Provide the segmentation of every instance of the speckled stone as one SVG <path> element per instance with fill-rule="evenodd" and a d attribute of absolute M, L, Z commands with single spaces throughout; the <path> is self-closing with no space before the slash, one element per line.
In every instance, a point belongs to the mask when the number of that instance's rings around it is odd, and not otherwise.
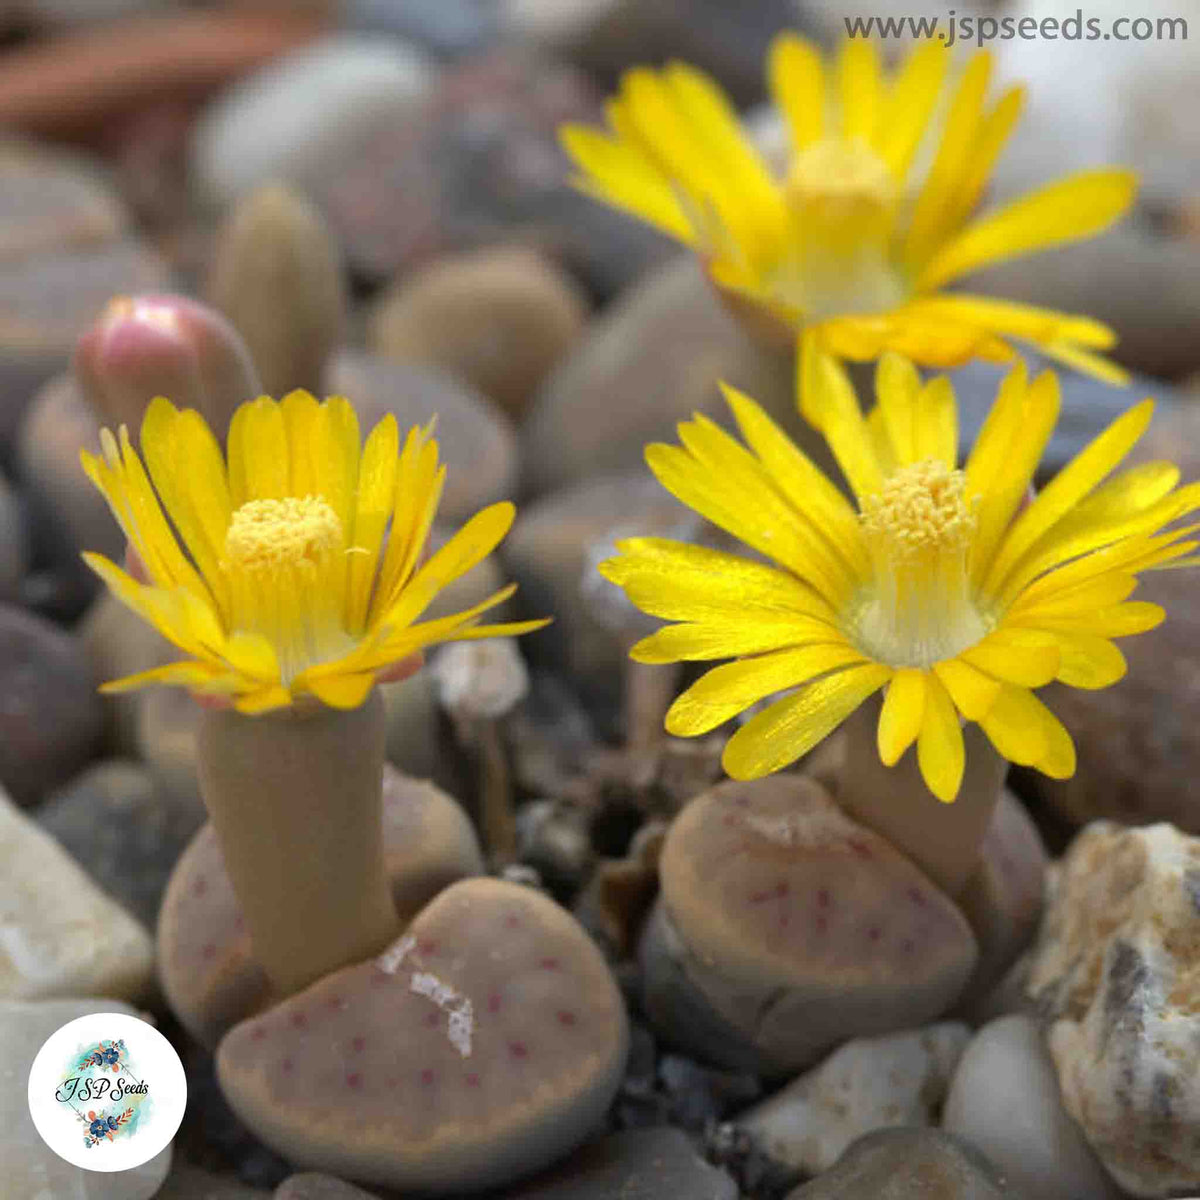
<path fill-rule="evenodd" d="M 1135 830 L 1106 822 L 1094 822 L 1078 835 L 1067 852 L 1033 954 L 1027 989 L 1043 1018 L 1066 1109 L 1079 1124 L 1107 1170 L 1129 1194 L 1139 1197 L 1166 1197 L 1200 1189 L 1200 925 L 1200 840 L 1163 823 Z"/>

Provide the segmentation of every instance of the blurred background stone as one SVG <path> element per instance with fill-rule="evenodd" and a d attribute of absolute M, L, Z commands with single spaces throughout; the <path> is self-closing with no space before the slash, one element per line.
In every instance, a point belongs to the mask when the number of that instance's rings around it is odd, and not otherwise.
<path fill-rule="evenodd" d="M 376 301 L 369 318 L 369 343 L 375 351 L 398 362 L 427 363 L 443 369 L 471 384 L 515 418 L 520 418 L 545 375 L 581 335 L 588 314 L 587 303 L 577 284 L 543 255 L 522 246 L 502 247 L 444 257 L 400 280 Z"/>
<path fill-rule="evenodd" d="M 416 101 L 428 93 L 433 77 L 432 68 L 420 51 L 397 40 L 363 35 L 338 35 L 322 39 L 275 59 L 233 85 L 210 104 L 194 128 L 191 155 L 192 180 L 202 201 L 219 206 L 229 205 L 245 193 L 270 181 L 283 180 L 303 189 L 320 183 L 329 161 L 405 119 Z"/>
<path fill-rule="evenodd" d="M 155 252 L 135 241 L 125 240 L 98 247 L 50 252 L 0 262 L 0 458 L 4 458 L 24 412 L 39 387 L 54 374 L 67 368 L 76 340 L 115 293 L 166 291 L 169 281 L 167 266 Z"/>
<path fill-rule="evenodd" d="M 666 239 L 575 191 L 568 183 L 569 164 L 557 141 L 556 127 L 565 120 L 595 120 L 598 116 L 598 97 L 580 71 L 509 48 L 472 58 L 444 71 L 426 102 L 411 118 L 357 146 L 347 145 L 327 158 L 314 194 L 327 211 L 355 273 L 372 281 L 394 278 L 441 254 L 477 248 L 499 241 L 529 243 L 566 266 L 598 297 L 609 297 L 670 251 Z"/>
<path fill-rule="evenodd" d="M 95 692 L 87 659 L 77 639 L 23 609 L 0 603 L 0 784 L 18 804 L 29 806 L 40 802 L 54 789 L 67 781 L 88 762 L 99 744 L 103 722 L 100 697 Z"/>
<path fill-rule="evenodd" d="M 279 398 L 299 387 L 323 396 L 328 358 L 341 338 L 346 318 L 346 298 L 339 249 L 320 213 L 302 193 L 287 185 L 265 184 L 241 199 L 232 209 L 217 236 L 205 291 L 207 300 L 232 323 L 245 342 L 266 394 Z"/>
<path fill-rule="evenodd" d="M 16 600 L 27 567 L 28 559 L 27 533 L 20 498 L 10 482 L 0 472 L 0 602 Z"/>

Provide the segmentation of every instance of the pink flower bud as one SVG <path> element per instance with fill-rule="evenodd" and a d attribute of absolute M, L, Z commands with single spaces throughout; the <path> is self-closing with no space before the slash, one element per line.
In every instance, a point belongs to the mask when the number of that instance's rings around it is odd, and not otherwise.
<path fill-rule="evenodd" d="M 136 432 L 148 403 L 160 394 L 179 407 L 197 408 L 217 435 L 223 437 L 236 406 L 262 392 L 249 352 L 240 336 L 224 317 L 198 301 L 178 295 L 115 296 L 76 345 L 73 369 L 86 400 L 105 423 L 116 427 L 123 423 Z"/>

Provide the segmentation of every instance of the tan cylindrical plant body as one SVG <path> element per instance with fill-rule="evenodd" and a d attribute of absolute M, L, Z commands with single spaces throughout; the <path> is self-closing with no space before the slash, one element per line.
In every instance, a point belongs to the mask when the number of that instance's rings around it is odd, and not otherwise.
<path fill-rule="evenodd" d="M 338 967 L 368 958 L 396 936 L 399 928 L 384 867 L 381 790 L 385 743 L 384 711 L 377 690 L 361 708 L 346 712 L 323 707 L 303 712 L 294 708 L 253 718 L 228 710 L 205 710 L 198 736 L 198 771 L 203 797 L 219 839 L 227 871 L 245 914 L 255 956 L 281 994 L 290 995 Z"/>
<path fill-rule="evenodd" d="M 855 820 L 883 835 L 952 897 L 961 892 L 979 863 L 982 842 L 1000 795 L 1009 763 L 996 752 L 978 724 L 969 723 L 962 729 L 965 745 L 965 772 L 958 795 L 952 803 L 943 803 L 928 790 L 919 771 L 916 747 L 910 748 L 895 766 L 888 768 L 880 759 L 877 740 L 880 700 L 876 698 L 864 704 L 845 724 L 845 756 L 835 782 L 838 805 Z"/>

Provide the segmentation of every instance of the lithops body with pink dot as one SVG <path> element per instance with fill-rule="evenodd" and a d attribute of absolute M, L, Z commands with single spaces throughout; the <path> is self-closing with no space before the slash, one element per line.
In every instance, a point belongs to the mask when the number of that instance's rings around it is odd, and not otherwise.
<path fill-rule="evenodd" d="M 174 1012 L 196 1038 L 211 1045 L 233 1024 L 268 1002 L 270 990 L 266 975 L 254 960 L 249 936 L 211 824 L 205 824 L 181 856 L 165 894 L 158 922 L 158 954 L 161 983 Z M 383 834 L 385 858 L 400 928 L 431 898 L 449 884 L 484 870 L 475 833 L 460 805 L 432 784 L 411 779 L 386 765 L 383 777 Z"/>
<path fill-rule="evenodd" d="M 847 1038 L 920 1025 L 942 1014 L 963 990 L 977 959 L 977 944 L 963 913 L 909 860 L 878 835 L 848 819 L 815 780 L 783 774 L 751 783 L 725 782 L 692 801 L 670 827 L 660 861 L 661 893 L 640 944 L 647 1012 L 663 1034 L 705 1060 L 773 1075 L 793 1074 Z"/>
<path fill-rule="evenodd" d="M 405 1191 L 446 1195 L 498 1186 L 536 1171 L 569 1151 L 599 1124 L 618 1087 L 627 1052 L 628 1030 L 623 1000 L 600 952 L 571 916 L 544 895 L 514 884 L 480 877 L 454 884 L 434 899 L 414 920 L 403 937 L 375 960 L 341 969 L 285 1002 L 231 1029 L 217 1051 L 218 1076 L 229 1104 L 260 1138 L 297 1165 Z"/>

